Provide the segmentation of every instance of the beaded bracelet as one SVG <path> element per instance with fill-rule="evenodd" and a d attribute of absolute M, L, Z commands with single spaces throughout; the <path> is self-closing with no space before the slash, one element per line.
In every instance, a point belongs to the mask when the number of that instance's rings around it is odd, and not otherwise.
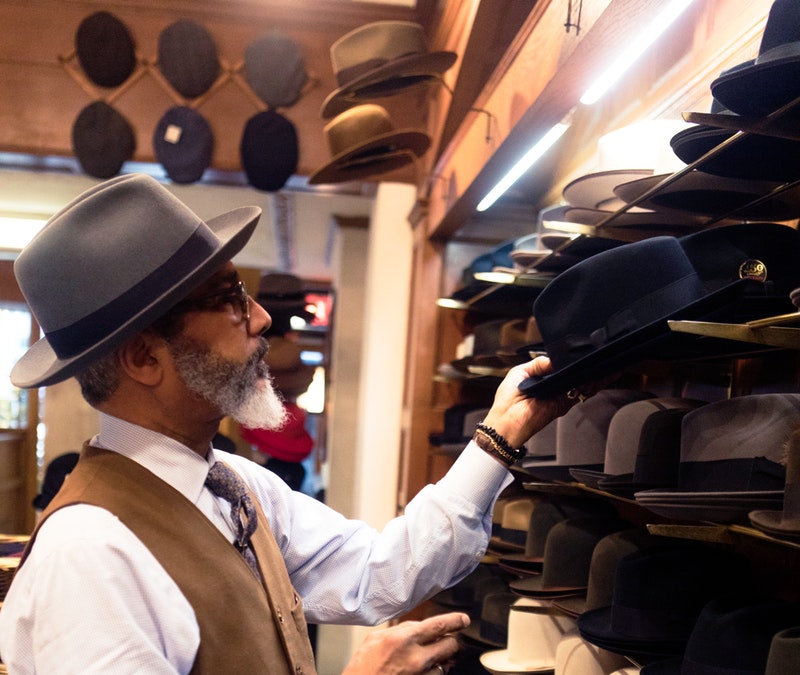
<path fill-rule="evenodd" d="M 476 425 L 476 431 L 474 437 L 476 444 L 483 450 L 492 455 L 498 457 L 504 464 L 509 465 L 523 458 L 526 454 L 527 450 L 524 446 L 517 448 L 513 448 L 507 440 L 493 428 L 486 425 L 481 422 Z"/>

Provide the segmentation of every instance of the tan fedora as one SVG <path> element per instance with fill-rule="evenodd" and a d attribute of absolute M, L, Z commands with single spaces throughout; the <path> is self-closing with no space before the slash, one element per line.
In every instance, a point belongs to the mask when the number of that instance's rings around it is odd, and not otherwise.
<path fill-rule="evenodd" d="M 344 182 L 382 174 L 405 166 L 424 154 L 430 146 L 432 140 L 425 132 L 411 129 L 396 129 L 389 115 L 383 107 L 373 104 L 364 104 L 343 112 L 325 126 L 324 131 L 331 157 L 329 162 L 311 174 L 308 183 L 313 184 Z"/>
<path fill-rule="evenodd" d="M 436 80 L 456 62 L 457 54 L 449 51 L 428 51 L 422 26 L 414 22 L 387 20 L 370 23 L 355 29 L 337 40 L 330 48 L 331 60 L 338 86 L 324 101 L 321 112 L 322 118 L 329 118 L 339 114 L 360 100 L 390 96 L 410 87 Z"/>

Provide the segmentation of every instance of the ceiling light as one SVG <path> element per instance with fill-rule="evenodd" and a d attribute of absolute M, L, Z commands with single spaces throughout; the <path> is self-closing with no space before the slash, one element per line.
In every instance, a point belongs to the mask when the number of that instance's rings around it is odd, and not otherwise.
<path fill-rule="evenodd" d="M 659 36 L 673 23 L 690 4 L 693 0 L 673 0 L 664 10 L 657 15 L 650 25 L 640 32 L 637 38 L 631 42 L 612 64 L 586 91 L 580 99 L 581 104 L 592 105 L 603 95 Z"/>
<path fill-rule="evenodd" d="M 526 153 L 477 205 L 476 210 L 481 212 L 486 210 L 504 193 L 562 136 L 569 127 L 569 123 L 561 122 L 555 125 L 534 145 Z"/>

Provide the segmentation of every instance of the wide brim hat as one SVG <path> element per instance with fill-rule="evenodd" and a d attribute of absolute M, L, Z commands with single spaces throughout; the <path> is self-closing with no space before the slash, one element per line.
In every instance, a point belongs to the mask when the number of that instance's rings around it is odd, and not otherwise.
<path fill-rule="evenodd" d="M 775 0 L 770 9 L 757 56 L 752 64 L 722 75 L 712 82 L 710 87 L 713 97 L 731 111 L 743 116 L 762 117 L 774 112 L 800 96 L 800 6 L 793 0 Z M 800 109 L 794 108 L 785 117 L 797 119 Z"/>
<path fill-rule="evenodd" d="M 198 111 L 187 106 L 174 106 L 166 111 L 157 124 L 153 137 L 153 148 L 157 158 L 172 181 L 183 184 L 193 183 L 201 179 L 205 170 L 210 166 L 214 147 L 214 138 L 210 125 Z"/>
<path fill-rule="evenodd" d="M 617 214 L 609 210 L 571 207 L 566 209 L 563 217 L 565 222 L 585 225 L 595 227 L 599 226 L 605 231 L 620 239 L 625 230 L 630 230 L 630 235 L 639 240 L 645 232 L 650 236 L 668 235 L 680 236 L 701 228 L 706 223 L 707 218 L 691 214 L 666 210 L 650 211 L 645 211 L 634 209 Z"/>
<path fill-rule="evenodd" d="M 292 106 L 297 102 L 308 79 L 302 47 L 290 36 L 276 28 L 265 33 L 250 43 L 245 50 L 244 63 L 244 77 L 249 86 L 264 103 L 271 108 Z"/>
<path fill-rule="evenodd" d="M 73 124 L 71 134 L 72 148 L 82 170 L 87 174 L 95 178 L 108 179 L 118 174 L 124 163 L 132 158 L 136 148 L 136 138 L 132 127 L 125 117 L 105 101 L 96 101 L 87 105 L 80 111 Z"/>
<path fill-rule="evenodd" d="M 252 206 L 238 208 L 204 221 L 154 179 L 137 173 L 112 179 L 86 190 L 52 217 L 18 256 L 13 266 L 17 282 L 44 335 L 15 363 L 10 376 L 15 386 L 28 388 L 49 385 L 65 380 L 155 321 L 244 247 L 254 230 L 262 209 Z"/>
<path fill-rule="evenodd" d="M 800 178 L 800 142 L 759 134 L 747 133 L 738 138 L 711 158 L 702 162 L 698 167 L 703 172 L 729 178 L 761 181 L 790 182 Z M 697 127 L 681 131 L 671 139 L 670 143 L 676 155 L 688 164 L 694 162 L 738 132 L 732 130 L 703 125 Z"/>
<path fill-rule="evenodd" d="M 84 18 L 79 25 L 75 37 L 75 48 L 78 61 L 87 77 L 95 84 L 103 87 L 110 88 L 119 86 L 132 74 L 136 66 L 136 57 L 134 40 L 125 24 L 116 16 L 106 11 L 98 11 Z"/>
<path fill-rule="evenodd" d="M 321 112 L 323 119 L 336 116 L 362 99 L 390 96 L 417 85 L 439 80 L 442 74 L 455 64 L 457 54 L 450 51 L 428 51 L 422 26 L 414 22 L 386 20 L 374 22 L 357 28 L 338 39 L 330 48 L 331 60 L 338 87 L 325 98 Z"/>
<path fill-rule="evenodd" d="M 298 135 L 295 125 L 286 117 L 274 110 L 267 110 L 255 114 L 246 122 L 240 144 L 240 153 L 243 169 L 250 185 L 260 190 L 271 192 L 280 190 L 297 170 L 299 153 Z"/>
<path fill-rule="evenodd" d="M 673 209 L 711 217 L 723 217 L 735 213 L 738 218 L 752 220 L 759 219 L 763 220 L 784 221 L 800 217 L 800 188 L 796 187 L 785 190 L 763 201 L 755 203 L 779 188 L 782 183 L 771 181 L 730 178 L 694 170 L 679 177 L 668 185 L 659 188 L 648 197 L 642 198 L 673 174 L 659 174 L 616 185 L 615 193 L 623 202 L 630 203 L 639 200 L 637 206 L 653 210 Z"/>
<path fill-rule="evenodd" d="M 620 409 L 634 402 L 654 397 L 652 393 L 636 389 L 609 388 L 602 390 L 573 406 L 562 416 L 556 419 L 556 460 L 555 464 L 532 461 L 525 462 L 525 469 L 533 475 L 546 480 L 572 481 L 572 471 L 576 469 L 595 471 L 602 471 L 605 462 L 606 448 L 609 427 L 614 417 Z"/>
<path fill-rule="evenodd" d="M 344 182 L 377 175 L 406 166 L 422 156 L 431 146 L 431 137 L 424 132 L 412 129 L 396 129 L 385 108 L 372 104 L 363 104 L 355 107 L 339 115 L 325 126 L 324 131 L 331 156 L 329 161 L 310 175 L 308 183 L 313 184 Z"/>
<path fill-rule="evenodd" d="M 655 397 L 623 405 L 613 416 L 608 428 L 603 469 L 595 473 L 592 481 L 586 484 L 599 489 L 601 480 L 617 479 L 621 484 L 625 475 L 631 484 L 639 452 L 643 450 L 642 442 L 654 442 L 651 434 L 646 434 L 648 425 L 656 425 L 660 432 L 673 441 L 679 439 L 681 415 L 674 416 L 673 411 L 689 412 L 705 402 L 690 399 L 674 397 Z M 665 426 L 659 422 L 658 417 L 665 417 L 676 428 L 677 434 L 668 434 Z M 674 456 L 678 457 L 679 441 L 674 447 Z"/>
<path fill-rule="evenodd" d="M 592 555 L 595 547 L 604 537 L 614 532 L 629 528 L 630 524 L 613 515 L 580 515 L 567 518 L 555 524 L 548 533 L 545 546 L 542 574 L 510 581 L 509 586 L 512 591 L 520 595 L 545 599 L 561 598 L 578 595 L 583 595 L 587 592 Z"/>
<path fill-rule="evenodd" d="M 585 611 L 577 619 L 581 636 L 591 643 L 611 651 L 624 654 L 637 660 L 648 661 L 682 654 L 694 626 L 704 606 L 713 599 L 730 596 L 754 582 L 748 561 L 740 555 L 708 546 L 704 542 L 670 541 L 631 552 L 620 559 L 616 567 L 611 605 Z M 641 588 L 648 588 L 648 593 L 642 593 Z"/>
<path fill-rule="evenodd" d="M 754 318 L 775 314 L 773 303 L 783 294 L 782 287 L 795 282 L 795 274 L 784 259 L 797 250 L 798 234 L 791 228 L 775 224 L 758 223 L 711 228 L 679 238 L 655 237 L 624 245 L 591 257 L 557 276 L 538 296 L 532 308 L 554 369 L 551 375 L 524 380 L 519 387 L 531 396 L 550 396 L 564 392 L 577 385 L 611 375 L 645 358 L 657 358 L 670 354 L 678 345 L 692 344 L 669 329 L 668 320 L 730 317 L 746 310 Z M 765 282 L 751 274 L 751 262 L 755 259 L 778 271 L 773 281 Z M 752 300 L 747 295 L 749 290 L 757 291 Z M 780 299 L 784 305 L 791 305 L 785 297 Z"/>
<path fill-rule="evenodd" d="M 788 629 L 800 623 L 800 607 L 795 603 L 764 597 L 745 596 L 740 598 L 713 599 L 702 610 L 693 629 L 682 657 L 648 664 L 642 668 L 642 675 L 680 675 L 684 673 L 723 673 L 727 675 L 746 675 L 765 672 L 773 637 L 782 630 Z M 795 671 L 788 668 L 787 674 Z"/>
<path fill-rule="evenodd" d="M 207 92 L 218 78 L 221 69 L 217 54 L 217 48 L 212 36 L 202 24 L 188 19 L 179 19 L 162 30 L 158 39 L 158 65 L 166 80 L 180 95 L 187 99 L 194 99 Z"/>

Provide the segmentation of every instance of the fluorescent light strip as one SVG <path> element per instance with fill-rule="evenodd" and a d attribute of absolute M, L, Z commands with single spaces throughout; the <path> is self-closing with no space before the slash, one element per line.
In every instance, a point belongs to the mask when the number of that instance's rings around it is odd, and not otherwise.
<path fill-rule="evenodd" d="M 477 205 L 476 210 L 482 212 L 486 210 L 532 166 L 565 132 L 569 128 L 569 124 L 561 122 L 552 127 L 534 146 L 529 149 L 526 153 Z"/>
<path fill-rule="evenodd" d="M 586 91 L 580 99 L 581 104 L 591 105 L 597 101 L 641 55 L 646 49 L 658 39 L 694 0 L 674 0 L 659 14 L 649 26 L 640 33 L 638 38 L 633 41 L 624 52 L 620 54 L 612 64 Z"/>

